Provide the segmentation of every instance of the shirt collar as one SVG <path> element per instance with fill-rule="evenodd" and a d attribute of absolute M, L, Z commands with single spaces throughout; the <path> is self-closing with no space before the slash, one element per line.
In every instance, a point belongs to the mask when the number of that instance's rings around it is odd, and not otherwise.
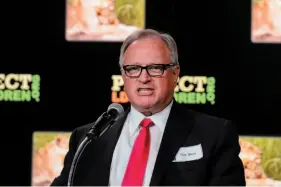
<path fill-rule="evenodd" d="M 139 129 L 139 125 L 144 118 L 150 118 L 156 126 L 160 129 L 161 133 L 163 133 L 166 125 L 167 120 L 169 116 L 171 108 L 173 104 L 173 99 L 168 106 L 166 108 L 159 112 L 154 114 L 151 116 L 145 116 L 134 108 L 135 107 L 131 106 L 130 117 L 129 130 L 130 136 L 134 136 L 132 135 Z"/>

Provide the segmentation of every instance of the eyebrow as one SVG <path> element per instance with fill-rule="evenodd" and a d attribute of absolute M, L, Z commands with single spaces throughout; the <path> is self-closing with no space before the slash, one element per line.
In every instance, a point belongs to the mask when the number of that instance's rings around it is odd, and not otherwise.
<path fill-rule="evenodd" d="M 150 62 L 152 63 L 149 63 L 143 66 L 145 66 L 158 64 L 164 64 L 160 62 L 159 63 L 155 62 Z M 138 62 L 131 64 L 125 64 L 128 65 L 138 65 L 142 66 L 144 65 L 142 63 Z"/>

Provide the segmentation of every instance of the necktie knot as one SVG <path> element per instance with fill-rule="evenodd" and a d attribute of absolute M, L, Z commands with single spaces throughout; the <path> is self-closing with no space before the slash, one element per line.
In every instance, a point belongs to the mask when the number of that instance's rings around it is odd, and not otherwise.
<path fill-rule="evenodd" d="M 140 126 L 146 128 L 151 126 L 152 122 L 152 120 L 148 118 L 145 118 L 145 120 L 144 118 L 140 124 Z"/>

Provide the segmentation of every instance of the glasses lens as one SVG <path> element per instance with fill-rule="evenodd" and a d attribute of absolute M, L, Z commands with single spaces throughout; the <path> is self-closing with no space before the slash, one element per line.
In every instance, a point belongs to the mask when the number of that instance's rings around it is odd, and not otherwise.
<path fill-rule="evenodd" d="M 149 74 L 153 76 L 156 76 L 164 74 L 163 73 L 163 67 L 160 65 L 150 65 L 148 68 Z"/>
<path fill-rule="evenodd" d="M 127 75 L 130 76 L 138 76 L 140 72 L 140 69 L 142 69 L 138 66 L 133 65 L 131 66 L 126 66 L 125 69 Z"/>

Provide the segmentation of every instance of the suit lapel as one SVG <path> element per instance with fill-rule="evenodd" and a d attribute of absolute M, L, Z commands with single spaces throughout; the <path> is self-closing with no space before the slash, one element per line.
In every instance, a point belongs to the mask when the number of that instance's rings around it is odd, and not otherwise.
<path fill-rule="evenodd" d="M 108 186 L 109 184 L 110 175 L 111 163 L 113 155 L 113 153 L 119 137 L 121 133 L 123 125 L 126 119 L 129 109 L 115 122 L 115 124 L 102 136 L 101 137 L 101 144 L 105 146 L 100 150 L 101 152 L 101 156 L 99 160 L 95 163 L 96 167 L 92 169 L 97 170 L 99 170 L 94 172 L 98 175 L 91 177 L 93 184 L 91 185 L 99 185 Z M 94 178 L 95 181 L 93 181 Z"/>
<path fill-rule="evenodd" d="M 182 108 L 174 101 L 166 126 L 158 154 L 155 165 L 150 184 L 151 186 L 155 186 L 159 185 L 167 166 L 171 163 L 180 147 L 184 144 L 188 136 L 192 129 L 193 125 L 193 124 L 189 122 L 188 117 L 187 110 L 183 108 Z"/>

